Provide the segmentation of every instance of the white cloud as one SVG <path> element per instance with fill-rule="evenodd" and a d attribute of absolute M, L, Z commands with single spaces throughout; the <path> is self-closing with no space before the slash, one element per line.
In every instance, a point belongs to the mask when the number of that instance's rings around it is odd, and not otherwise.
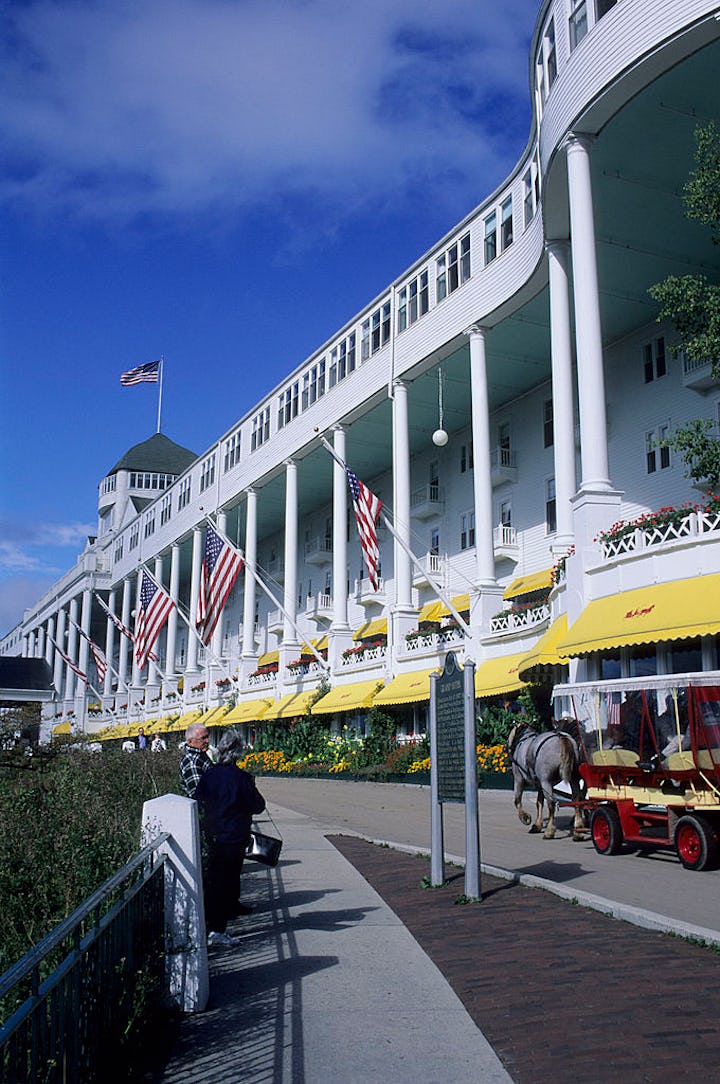
<path fill-rule="evenodd" d="M 89 536 L 95 530 L 94 525 L 81 523 L 59 524 L 33 524 L 16 522 L 8 520 L 0 520 L 0 575 L 31 572 L 57 575 L 66 565 L 67 553 L 57 553 L 72 548 L 79 553 Z"/>
<path fill-rule="evenodd" d="M 394 190 L 398 198 L 427 178 L 446 174 L 451 161 L 454 180 L 485 192 L 484 177 L 493 174 L 506 142 L 510 116 L 524 116 L 528 110 L 527 47 L 537 8 L 536 0 L 509 0 L 494 6 L 463 0 L 408 5 L 400 0 L 367 0 L 363 5 L 324 0 L 143 0 L 39 1 L 5 8 L 4 56 L 0 53 L 1 128 L 11 163 L 0 196 L 104 216 L 276 203 L 300 195 L 338 203 L 367 203 Z"/>

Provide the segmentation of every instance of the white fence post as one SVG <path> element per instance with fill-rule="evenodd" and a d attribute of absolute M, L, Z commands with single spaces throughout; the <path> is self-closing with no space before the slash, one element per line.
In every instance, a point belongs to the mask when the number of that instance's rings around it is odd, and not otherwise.
<path fill-rule="evenodd" d="M 158 850 L 167 855 L 165 883 L 166 975 L 166 992 L 170 1002 L 184 1012 L 202 1012 L 207 1004 L 209 992 L 208 961 L 205 931 L 199 821 L 197 803 L 193 800 L 173 794 L 168 794 L 144 803 L 142 819 L 143 844 L 149 843 L 160 833 L 169 833 L 170 837 Z"/>

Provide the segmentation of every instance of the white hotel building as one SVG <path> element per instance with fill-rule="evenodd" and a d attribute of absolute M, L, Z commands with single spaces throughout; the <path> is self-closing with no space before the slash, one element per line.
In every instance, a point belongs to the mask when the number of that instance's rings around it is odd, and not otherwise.
<path fill-rule="evenodd" d="M 717 669 L 720 625 L 720 516 L 691 511 L 679 521 L 597 540 L 612 524 L 669 506 L 703 501 L 684 476 L 683 463 L 657 440 L 692 417 L 718 419 L 720 388 L 708 364 L 693 367 L 670 353 L 674 329 L 658 323 L 648 288 L 671 274 L 720 274 L 720 254 L 706 227 L 685 218 L 681 189 L 693 164 L 695 127 L 720 116 L 720 7 L 711 0 L 545 0 L 539 10 L 530 57 L 533 123 L 526 149 L 508 179 L 197 458 L 158 434 L 131 450 L 99 484 L 98 531 L 76 562 L 2 641 L 1 653 L 47 658 L 58 695 L 45 731 L 71 722 L 90 733 L 116 720 L 136 724 L 219 707 L 236 693 L 231 719 L 246 725 L 303 714 L 324 673 L 332 690 L 314 709 L 327 721 L 357 723 L 372 702 L 396 713 L 402 734 L 424 728 L 430 678 L 449 650 L 475 663 L 477 695 L 515 694 L 524 683 Z M 196 610 L 206 514 L 246 553 L 278 605 L 243 570 L 206 653 L 175 610 L 158 642 L 158 660 L 138 674 L 127 643 L 100 609 L 98 595 L 130 626 L 142 562 L 189 614 Z M 381 589 L 373 592 L 364 570 L 346 479 L 320 442 L 320 432 L 382 501 L 400 538 L 418 559 L 380 525 Z M 98 688 L 91 652 L 78 626 L 106 651 L 118 676 L 108 671 L 99 702 L 56 651 L 57 643 Z M 454 626 L 432 583 L 468 618 L 470 637 Z M 326 670 L 303 644 L 303 640 L 327 654 Z M 447 443 L 433 443 L 441 412 Z"/>

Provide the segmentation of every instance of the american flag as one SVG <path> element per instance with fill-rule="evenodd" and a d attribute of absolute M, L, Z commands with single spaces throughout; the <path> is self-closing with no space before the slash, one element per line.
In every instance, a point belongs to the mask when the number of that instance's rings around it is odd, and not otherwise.
<path fill-rule="evenodd" d="M 212 527 L 208 525 L 206 535 L 199 594 L 196 624 L 200 637 L 206 645 L 210 642 L 221 613 L 243 564 L 243 557 L 229 542 L 225 542 Z"/>
<path fill-rule="evenodd" d="M 88 637 L 89 648 L 95 663 L 99 682 L 104 682 L 107 671 L 107 660 L 103 652 L 93 640 Z"/>
<path fill-rule="evenodd" d="M 112 622 L 116 629 L 122 633 L 133 645 L 135 641 L 134 635 L 110 609 L 108 606 L 96 592 L 95 596 L 101 608 L 105 614 Z M 157 661 L 157 655 L 152 652 L 148 652 L 148 658 L 152 661 Z"/>
<path fill-rule="evenodd" d="M 61 657 L 74 673 L 88 685 L 88 676 L 82 671 L 78 665 L 74 663 L 70 657 L 56 644 L 55 647 Z"/>
<path fill-rule="evenodd" d="M 377 521 L 382 508 L 382 501 L 360 481 L 351 469 L 345 463 L 345 468 L 352 496 L 354 511 L 359 533 L 361 547 L 369 578 L 374 590 L 378 590 L 378 576 L 380 559 L 377 535 Z"/>
<path fill-rule="evenodd" d="M 152 649 L 174 605 L 171 597 L 143 571 L 140 592 L 140 603 L 135 626 L 135 660 L 139 669 L 143 669 L 150 655 Z"/>
<path fill-rule="evenodd" d="M 132 386 L 144 382 L 157 383 L 159 380 L 160 359 L 143 364 L 121 374 L 120 381 L 122 386 Z"/>

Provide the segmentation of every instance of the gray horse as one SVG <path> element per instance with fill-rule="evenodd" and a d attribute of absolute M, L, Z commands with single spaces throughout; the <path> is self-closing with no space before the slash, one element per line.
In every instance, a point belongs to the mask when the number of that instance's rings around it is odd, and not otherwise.
<path fill-rule="evenodd" d="M 537 788 L 537 817 L 530 832 L 540 833 L 543 826 L 543 801 L 548 803 L 548 820 L 544 835 L 545 840 L 555 837 L 555 813 L 557 801 L 553 788 L 562 781 L 569 785 L 575 808 L 573 839 L 578 840 L 584 838 L 582 813 L 578 804 L 581 799 L 581 784 L 579 770 L 579 756 L 577 742 L 568 734 L 555 730 L 539 734 L 529 726 L 522 724 L 512 727 L 507 743 L 514 779 L 514 804 L 521 822 L 526 825 L 531 823 L 531 818 L 523 809 L 522 798 L 525 787 Z"/>

